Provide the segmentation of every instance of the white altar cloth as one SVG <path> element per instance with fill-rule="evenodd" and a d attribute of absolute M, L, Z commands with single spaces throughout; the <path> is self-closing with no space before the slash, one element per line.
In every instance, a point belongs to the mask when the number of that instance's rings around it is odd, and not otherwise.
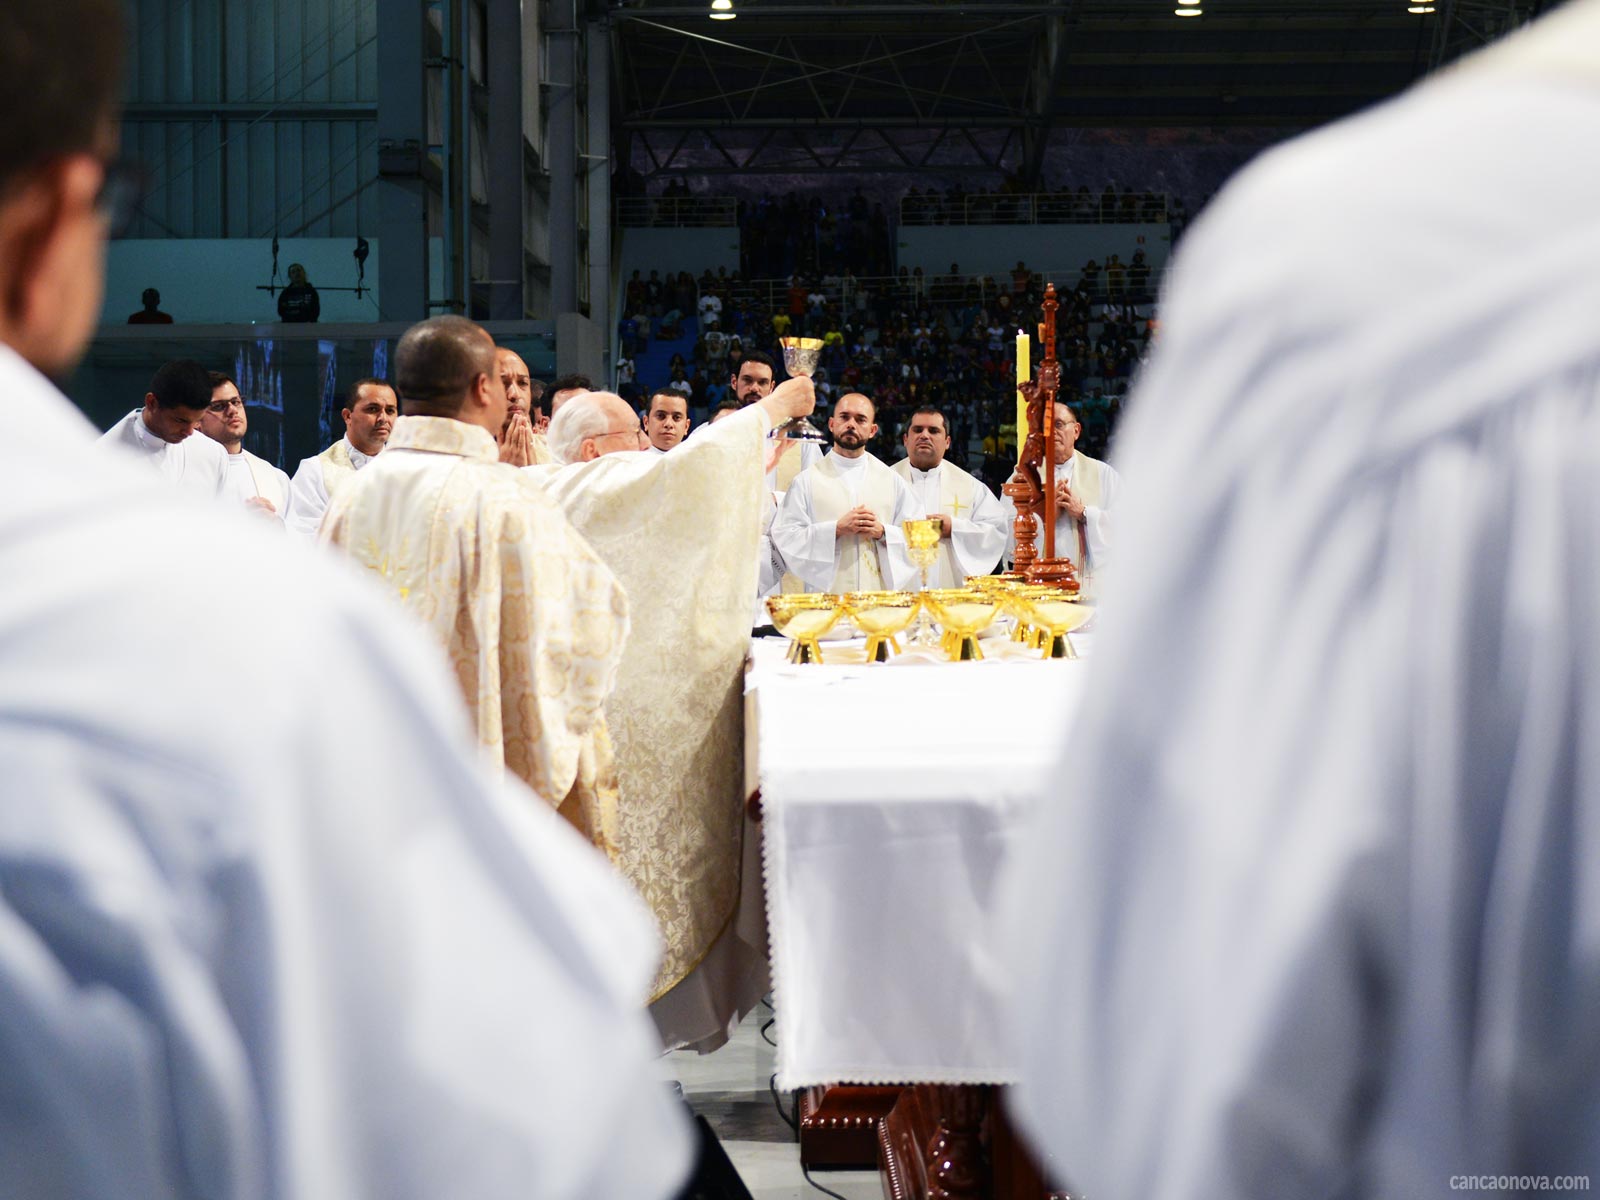
<path fill-rule="evenodd" d="M 765 870 L 778 1042 L 778 1087 L 788 1089 L 831 1083 L 1005 1083 L 1015 1079 L 1017 1063 L 1007 1061 L 1002 1023 L 1007 982 L 999 962 L 998 883 L 1029 806 L 1065 795 L 1064 782 L 1048 780 L 1083 685 L 1085 663 L 1020 657 L 1020 647 L 984 644 L 990 661 L 954 664 L 901 658 L 885 665 L 790 665 L 783 661 L 784 642 L 757 642 L 747 686 L 747 752 L 761 788 Z M 1016 719 L 1018 697 L 1025 697 L 1034 717 L 1027 730 Z M 847 658 L 829 642 L 824 658 Z"/>

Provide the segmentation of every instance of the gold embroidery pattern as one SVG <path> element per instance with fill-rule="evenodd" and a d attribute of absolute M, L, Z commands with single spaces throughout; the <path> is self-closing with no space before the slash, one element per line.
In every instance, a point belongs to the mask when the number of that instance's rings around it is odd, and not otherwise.
<path fill-rule="evenodd" d="M 614 682 L 629 622 L 625 595 L 611 573 L 541 490 L 516 469 L 498 463 L 495 442 L 485 431 L 449 419 L 408 417 L 398 420 L 385 453 L 341 488 L 330 502 L 322 536 L 378 575 L 445 646 L 485 750 L 609 852 L 615 853 L 617 805 L 615 767 L 603 715 L 603 703 Z"/>

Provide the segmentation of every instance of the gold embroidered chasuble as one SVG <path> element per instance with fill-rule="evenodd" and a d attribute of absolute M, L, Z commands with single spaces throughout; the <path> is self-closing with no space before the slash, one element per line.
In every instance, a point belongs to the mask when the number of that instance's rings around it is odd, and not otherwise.
<path fill-rule="evenodd" d="M 764 424 L 754 411 L 704 427 L 668 454 L 617 453 L 586 463 L 526 470 L 539 480 L 625 586 L 634 618 L 616 688 L 606 703 L 607 722 L 616 745 L 621 787 L 619 864 L 658 918 L 666 949 L 652 995 L 656 1001 L 694 970 L 729 924 L 739 898 L 743 827 L 743 670 L 748 648 L 764 497 Z"/>
<path fill-rule="evenodd" d="M 322 471 L 324 488 L 330 498 L 346 482 L 358 473 L 351 459 L 346 439 L 340 438 L 318 455 Z"/>
<path fill-rule="evenodd" d="M 602 706 L 616 679 L 629 624 L 626 597 L 614 576 L 541 489 L 517 468 L 499 463 L 497 443 L 487 431 L 454 419 L 410 416 L 398 419 L 384 453 L 333 492 L 320 536 L 380 576 L 407 607 L 433 629 L 449 656 L 489 757 L 520 777 L 614 859 L 616 852 L 616 780 Z"/>

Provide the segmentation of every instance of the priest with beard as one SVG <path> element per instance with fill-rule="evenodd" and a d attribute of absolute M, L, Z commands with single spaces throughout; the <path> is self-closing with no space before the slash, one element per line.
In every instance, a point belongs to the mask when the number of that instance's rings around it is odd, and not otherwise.
<path fill-rule="evenodd" d="M 321 538 L 372 571 L 437 637 L 448 653 L 487 757 L 515 774 L 608 855 L 615 856 L 616 787 L 612 751 L 600 709 L 615 680 L 628 625 L 627 602 L 613 575 L 527 475 L 501 462 L 495 436 L 505 423 L 507 401 L 491 338 L 481 327 L 461 317 L 440 316 L 415 325 L 402 337 L 395 354 L 396 379 L 406 404 L 381 458 L 339 490 L 322 522 Z"/>
<path fill-rule="evenodd" d="M 924 517 L 924 509 L 904 480 L 864 448 L 877 431 L 873 401 L 859 393 L 848 393 L 837 402 L 827 424 L 834 440 L 831 452 L 797 476 L 785 494 L 771 529 L 772 544 L 790 569 L 813 592 L 896 590 L 911 586 L 919 573 L 908 559 L 901 523 Z"/>
<path fill-rule="evenodd" d="M 744 800 L 743 675 L 749 646 L 751 599 L 757 582 L 769 430 L 784 420 L 811 413 L 815 397 L 810 379 L 790 379 L 743 410 L 702 427 L 668 454 L 647 454 L 637 412 L 617 394 L 589 392 L 569 398 L 552 419 L 548 438 L 558 466 L 527 468 L 623 584 L 632 611 L 632 630 L 606 710 L 620 775 L 618 864 L 655 914 L 667 949 L 652 994 L 652 1014 L 667 1048 L 716 1049 L 769 986 L 757 829 L 746 820 Z"/>
<path fill-rule="evenodd" d="M 930 585 L 941 588 L 961 586 L 969 576 L 989 574 L 995 568 L 1006 546 L 1009 528 L 1004 506 L 982 482 L 944 458 L 951 444 L 947 420 L 942 410 L 925 406 L 912 413 L 903 439 L 908 456 L 890 468 L 906 482 L 929 517 L 941 521 L 941 538 L 938 560 L 929 572 Z"/>

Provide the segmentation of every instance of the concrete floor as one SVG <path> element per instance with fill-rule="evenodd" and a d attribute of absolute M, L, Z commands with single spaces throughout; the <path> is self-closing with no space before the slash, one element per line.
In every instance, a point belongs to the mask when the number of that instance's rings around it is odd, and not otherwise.
<path fill-rule="evenodd" d="M 775 1069 L 776 1050 L 761 1036 L 761 1027 L 774 1016 L 766 1004 L 758 1004 L 725 1046 L 708 1056 L 678 1051 L 662 1059 L 664 1075 L 679 1082 L 692 1109 L 706 1117 L 755 1200 L 825 1200 L 825 1194 L 807 1183 L 801 1171 L 797 1141 L 775 1106 L 769 1082 Z M 815 1181 L 848 1200 L 882 1200 L 882 1185 L 875 1171 L 813 1171 Z M 785 1111 L 792 1116 L 793 1095 L 780 1095 Z M 775 1038 L 775 1025 L 766 1035 Z"/>

